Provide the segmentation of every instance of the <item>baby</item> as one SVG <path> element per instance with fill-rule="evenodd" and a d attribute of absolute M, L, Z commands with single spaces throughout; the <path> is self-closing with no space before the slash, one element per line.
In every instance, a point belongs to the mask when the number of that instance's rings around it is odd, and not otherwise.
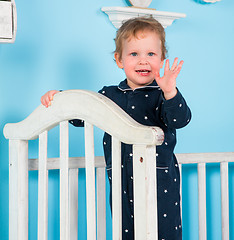
<path fill-rule="evenodd" d="M 191 121 L 191 112 L 180 92 L 176 86 L 176 79 L 182 68 L 183 61 L 178 62 L 176 57 L 171 67 L 170 67 L 168 58 L 165 62 L 164 74 L 160 77 L 160 69 L 163 68 L 167 51 L 165 45 L 165 31 L 161 24 L 153 18 L 149 17 L 141 17 L 127 20 L 119 29 L 115 40 L 116 48 L 114 55 L 116 63 L 119 68 L 123 69 L 126 75 L 126 79 L 120 82 L 118 86 L 103 87 L 99 92 L 109 98 L 117 104 L 134 119 L 141 124 L 149 126 L 158 126 L 164 131 L 165 139 L 162 145 L 157 147 L 157 154 L 156 158 L 157 166 L 157 176 L 158 224 L 158 240 L 182 240 L 182 232 L 180 204 L 180 174 L 177 160 L 173 152 L 176 144 L 176 129 L 186 126 Z M 134 240 L 133 182 L 132 145 L 122 144 L 122 217 L 122 240 Z M 108 176 L 110 183 L 112 187 L 112 176 L 111 137 L 105 132 L 103 140 L 104 152 Z M 53 97 L 58 91 L 53 89 L 41 97 L 41 103 L 47 107 L 51 104 Z M 77 120 L 73 120 L 69 122 L 76 126 L 81 126 L 81 121 Z M 110 191 L 110 202 L 111 204 L 112 191 Z"/>

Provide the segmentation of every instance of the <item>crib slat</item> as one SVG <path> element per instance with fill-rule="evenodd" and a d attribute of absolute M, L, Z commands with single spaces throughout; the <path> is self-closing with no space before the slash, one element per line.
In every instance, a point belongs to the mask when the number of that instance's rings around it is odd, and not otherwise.
<path fill-rule="evenodd" d="M 46 240 L 48 237 L 48 180 L 47 159 L 47 131 L 46 131 L 39 135 L 39 159 L 38 188 L 38 240 Z"/>
<path fill-rule="evenodd" d="M 121 240 L 122 238 L 122 196 L 121 191 L 122 193 L 121 174 L 121 142 L 117 139 L 114 137 L 112 137 L 112 211 L 113 215 L 112 224 L 112 230 L 113 240 Z"/>
<path fill-rule="evenodd" d="M 106 240 L 106 184 L 105 180 L 106 176 L 106 169 L 104 168 L 98 168 L 96 169 L 97 179 L 97 240 Z"/>
<path fill-rule="evenodd" d="M 68 192 L 68 144 L 69 146 L 68 137 L 68 121 L 64 121 L 60 123 L 60 239 L 63 240 L 69 240 L 69 211 Z"/>
<path fill-rule="evenodd" d="M 198 166 L 198 193 L 199 211 L 199 240 L 206 240 L 207 236 L 206 219 L 206 164 L 204 163 L 199 163 Z"/>
<path fill-rule="evenodd" d="M 156 178 L 157 180 L 156 171 L 156 150 L 155 146 L 147 146 L 146 149 L 146 190 L 148 194 L 146 196 L 147 218 L 147 222 L 151 224 L 147 224 L 147 239 L 151 240 L 152 239 L 158 240 L 158 230 L 157 215 L 158 217 L 157 210 L 157 190 L 156 192 L 157 187 L 157 183 Z"/>
<path fill-rule="evenodd" d="M 14 140 L 10 140 L 9 143 L 9 240 L 28 240 L 28 141 Z"/>
<path fill-rule="evenodd" d="M 145 150 L 144 146 L 133 145 L 133 173 L 134 183 L 133 187 L 134 191 L 134 226 L 135 240 L 146 239 L 147 231 L 147 222 L 146 215 L 147 211 L 146 202 L 146 196 L 145 175 L 146 159 L 145 154 Z M 144 204 L 142 206 L 142 203 L 146 203 Z"/>
<path fill-rule="evenodd" d="M 96 217 L 95 198 L 95 174 L 94 153 L 94 140 L 93 129 L 93 125 L 89 124 L 90 123 L 85 122 L 85 152 L 86 172 L 86 192 L 87 212 L 87 240 L 95 240 L 96 238 Z"/>
<path fill-rule="evenodd" d="M 221 181 L 221 198 L 222 216 L 222 240 L 228 240 L 229 238 L 229 193 L 228 188 L 229 190 L 228 183 L 228 162 L 223 162 L 221 163 L 220 163 Z"/>
<path fill-rule="evenodd" d="M 68 240 L 77 240 L 78 238 L 78 171 L 80 170 L 76 169 L 69 169 L 69 227 L 70 239 Z"/>
<path fill-rule="evenodd" d="M 150 239 L 158 239 L 157 228 L 157 203 L 156 180 L 156 157 L 155 146 L 133 145 L 133 153 L 134 189 L 134 224 L 135 240 Z"/>

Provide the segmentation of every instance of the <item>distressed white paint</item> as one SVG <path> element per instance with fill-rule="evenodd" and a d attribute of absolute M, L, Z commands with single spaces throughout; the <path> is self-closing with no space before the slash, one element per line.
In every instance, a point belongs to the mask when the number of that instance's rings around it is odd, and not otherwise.
<path fill-rule="evenodd" d="M 221 187 L 221 199 L 222 221 L 222 239 L 229 240 L 229 201 L 228 166 L 228 162 L 234 162 L 234 152 L 224 152 L 222 153 L 196 153 L 176 154 L 178 160 L 180 164 L 190 164 L 198 163 L 198 174 L 199 180 L 198 178 L 199 194 L 199 239 L 206 239 L 206 180 L 206 176 L 205 163 L 220 163 Z"/>
<path fill-rule="evenodd" d="M 95 240 L 96 238 L 96 215 L 95 196 L 95 174 L 94 153 L 94 140 L 93 129 L 93 125 L 86 122 L 85 123 L 85 158 L 86 178 L 86 193 L 87 213 L 87 240 Z"/>
<path fill-rule="evenodd" d="M 122 183 L 121 178 L 122 180 L 121 169 L 121 144 L 119 140 L 114 137 L 112 137 L 112 213 L 113 211 L 112 217 L 113 215 L 112 224 L 113 240 L 121 240 L 122 238 Z"/>
<path fill-rule="evenodd" d="M 146 219 L 147 225 L 147 240 L 157 240 L 158 238 L 158 232 L 157 211 L 157 190 L 156 192 L 157 186 L 156 163 L 156 159 L 155 158 L 156 154 L 156 150 L 155 146 L 147 146 L 146 149 L 146 160 L 145 158 L 146 166 L 145 180 L 146 188 L 146 205 L 147 215 Z M 140 225 L 136 227 L 140 229 Z"/>
<path fill-rule="evenodd" d="M 106 240 L 106 181 L 106 171 L 105 167 L 101 168 L 97 168 L 96 170 L 97 180 L 97 240 Z"/>
<path fill-rule="evenodd" d="M 48 238 L 48 180 L 47 159 L 47 131 L 46 131 L 39 135 L 39 152 L 38 181 L 38 240 L 47 240 Z"/>
<path fill-rule="evenodd" d="M 156 183 L 156 162 L 155 155 L 156 155 L 154 146 L 151 147 L 142 145 L 133 146 L 133 168 L 134 174 L 133 178 L 134 184 L 134 223 L 135 239 L 138 240 L 144 239 L 151 240 L 157 240 L 157 206 Z"/>
<path fill-rule="evenodd" d="M 222 219 L 222 240 L 228 240 L 229 238 L 229 196 L 228 171 L 228 162 L 223 162 L 221 163 L 220 164 L 221 182 L 221 201 Z"/>
<path fill-rule="evenodd" d="M 12 38 L 12 7 L 11 2 L 0 1 L 0 38 Z"/>
<path fill-rule="evenodd" d="M 78 236 L 78 169 L 69 169 L 69 236 L 70 236 L 69 240 L 77 240 Z"/>
<path fill-rule="evenodd" d="M 68 165 L 68 155 L 69 149 L 68 128 L 68 121 L 64 121 L 60 123 L 60 239 L 63 240 L 69 240 L 69 202 L 68 198 L 69 194 L 69 186 Z"/>
<path fill-rule="evenodd" d="M 134 186 L 133 184 L 134 194 L 134 232 L 136 236 L 136 240 L 147 239 L 147 223 L 146 218 L 147 218 L 146 187 L 146 183 L 145 179 L 146 175 L 146 155 L 145 151 L 146 146 L 133 146 L 133 180 Z M 140 228 L 136 228 L 139 227 L 140 225 Z"/>
<path fill-rule="evenodd" d="M 28 240 L 28 141 L 14 140 L 10 140 L 9 145 L 9 240 Z"/>
<path fill-rule="evenodd" d="M 9 1 L 0 1 L 0 43 L 12 43 L 15 41 L 15 37 L 17 28 L 17 18 L 15 1 L 13 0 Z"/>
<path fill-rule="evenodd" d="M 211 152 L 212 153 L 188 153 L 176 154 L 177 159 L 180 164 L 186 164 L 203 163 L 213 163 L 230 162 L 234 162 L 234 152 L 219 152 L 215 153 Z"/>
<path fill-rule="evenodd" d="M 83 157 L 70 157 L 69 160 L 69 169 L 72 169 L 85 168 L 85 158 Z M 52 170 L 59 169 L 60 167 L 60 158 L 48 158 L 47 161 L 47 168 L 48 170 Z M 97 168 L 106 166 L 105 161 L 103 156 L 95 156 L 95 167 Z M 38 159 L 29 159 L 29 170 L 38 170 Z"/>
<path fill-rule="evenodd" d="M 150 127 L 142 125 L 133 120 L 133 119 L 116 104 L 106 97 L 101 94 L 89 91 L 81 90 L 67 90 L 55 95 L 51 106 L 48 109 L 41 105 L 31 114 L 26 119 L 21 122 L 13 124 L 7 124 L 4 128 L 4 136 L 8 139 L 17 139 L 28 140 L 37 138 L 39 134 L 46 130 L 50 129 L 57 125 L 62 121 L 73 119 L 81 119 L 87 121 L 120 140 L 122 142 L 130 144 L 137 144 L 158 145 L 163 142 L 163 133 L 161 129 L 157 127 Z M 104 117 L 106 121 L 102 121 Z"/>
<path fill-rule="evenodd" d="M 207 238 L 207 230 L 206 225 L 207 227 L 206 220 L 206 164 L 204 163 L 199 163 L 198 166 L 198 194 L 199 212 L 199 240 L 206 240 Z"/>
<path fill-rule="evenodd" d="M 177 159 L 180 165 L 186 164 L 203 163 L 201 162 L 210 163 L 232 162 L 234 162 L 234 152 L 225 152 L 221 153 L 190 153 L 176 154 Z M 84 168 L 85 166 L 85 158 L 83 157 L 70 157 L 69 160 L 69 168 Z M 50 169 L 59 169 L 59 158 L 50 158 L 48 159 L 47 168 Z M 95 167 L 101 167 L 105 166 L 105 161 L 103 156 L 95 156 Z M 38 168 L 38 160 L 36 159 L 29 159 L 29 170 L 37 170 Z"/>

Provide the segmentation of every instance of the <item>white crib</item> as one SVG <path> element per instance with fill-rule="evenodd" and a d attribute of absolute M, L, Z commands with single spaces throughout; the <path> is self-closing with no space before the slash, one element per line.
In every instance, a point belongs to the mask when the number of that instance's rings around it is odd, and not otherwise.
<path fill-rule="evenodd" d="M 163 131 L 157 127 L 147 127 L 139 124 L 132 119 L 121 109 L 117 105 L 101 94 L 82 90 L 68 90 L 55 95 L 52 105 L 47 109 L 43 106 L 39 106 L 31 115 L 21 122 L 13 124 L 7 124 L 4 129 L 4 135 L 9 141 L 9 240 L 28 240 L 28 170 L 38 170 L 38 240 L 48 240 L 48 170 L 53 169 L 59 169 L 60 173 L 60 240 L 78 240 L 78 168 L 86 168 L 87 226 L 87 240 L 102 240 L 106 240 L 106 215 L 105 162 L 103 157 L 94 156 L 94 146 L 93 125 L 112 135 L 112 185 L 113 189 L 112 216 L 112 239 L 117 240 L 121 239 L 121 221 L 121 142 L 133 145 L 134 210 L 135 240 L 157 240 L 156 163 L 155 159 L 156 153 L 155 146 L 163 143 Z M 180 164 L 198 163 L 199 209 L 199 240 L 206 240 L 206 163 L 215 162 L 220 162 L 222 205 L 222 240 L 229 240 L 229 211 L 228 176 L 228 162 L 234 161 L 234 153 L 209 153 L 204 154 L 176 154 Z M 83 119 L 85 124 L 85 157 L 69 157 L 69 138 L 68 123 L 69 119 Z M 60 126 L 60 158 L 47 158 L 47 141 L 48 131 L 59 124 Z M 39 137 L 39 154 L 38 159 L 28 159 L 28 141 Z M 95 167 L 96 172 L 97 200 L 95 192 Z"/>

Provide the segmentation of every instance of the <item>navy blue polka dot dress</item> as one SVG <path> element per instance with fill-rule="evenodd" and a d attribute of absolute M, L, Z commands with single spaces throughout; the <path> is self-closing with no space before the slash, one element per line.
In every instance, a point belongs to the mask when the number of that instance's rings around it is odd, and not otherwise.
<path fill-rule="evenodd" d="M 158 126 L 164 131 L 165 139 L 162 145 L 157 147 L 157 154 L 156 158 L 157 170 L 157 182 L 158 186 L 157 190 L 158 206 L 158 240 L 182 240 L 182 235 L 181 215 L 180 206 L 180 177 L 178 163 L 173 152 L 176 144 L 176 129 L 186 126 L 191 121 L 191 112 L 180 92 L 178 91 L 176 96 L 169 100 L 165 100 L 161 90 L 155 81 L 152 84 L 133 90 L 127 85 L 127 81 L 124 80 L 117 86 L 102 87 L 104 88 L 98 92 L 113 100 L 118 105 L 134 119 L 141 124 L 149 126 Z M 134 215 L 133 206 L 134 202 L 133 195 L 133 182 L 132 145 L 122 144 L 121 148 L 122 152 L 122 216 L 122 240 L 134 240 Z M 105 133 L 103 139 L 104 151 L 110 185 L 112 185 L 112 180 L 111 139 L 110 135 Z M 110 204 L 111 200 L 112 191 L 110 192 Z"/>

